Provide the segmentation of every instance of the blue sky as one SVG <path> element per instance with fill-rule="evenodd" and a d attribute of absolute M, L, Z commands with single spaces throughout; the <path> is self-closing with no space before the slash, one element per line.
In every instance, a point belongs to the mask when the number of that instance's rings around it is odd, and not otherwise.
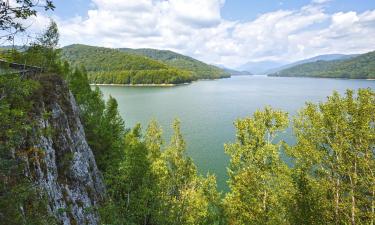
<path fill-rule="evenodd" d="M 221 7 L 222 18 L 230 20 L 241 20 L 243 21 L 255 19 L 259 15 L 264 13 L 281 9 L 297 9 L 312 2 L 308 0 L 260 0 L 226 0 L 222 8 Z M 56 9 L 54 13 L 63 18 L 67 18 L 79 15 L 86 16 L 89 9 L 95 8 L 95 5 L 89 0 L 56 0 L 55 3 Z M 327 4 L 326 11 L 332 13 L 342 11 L 351 11 L 362 12 L 371 9 L 375 9 L 375 0 L 335 0 Z"/>
<path fill-rule="evenodd" d="M 256 18 L 256 16 L 267 12 L 274 11 L 281 9 L 288 9 L 295 10 L 300 8 L 305 5 L 309 4 L 312 1 L 306 0 L 265 0 L 261 1 L 257 0 L 227 0 L 222 10 L 222 15 L 225 19 L 238 20 L 252 20 Z M 371 9 L 375 9 L 375 0 L 337 0 L 328 2 L 326 5 L 326 12 L 331 13 L 342 11 L 351 11 L 362 12 Z"/>
<path fill-rule="evenodd" d="M 78 43 L 109 47 L 156 48 L 173 50 L 205 61 L 209 63 L 220 64 L 232 67 L 236 67 L 249 61 L 261 61 L 265 60 L 289 62 L 321 54 L 338 53 L 359 53 L 375 50 L 375 0 L 369 0 L 221 0 L 55 0 L 56 10 L 51 13 L 41 13 L 32 23 L 32 31 L 37 32 L 47 25 L 50 16 L 58 23 L 60 29 L 62 46 L 74 43 Z"/>

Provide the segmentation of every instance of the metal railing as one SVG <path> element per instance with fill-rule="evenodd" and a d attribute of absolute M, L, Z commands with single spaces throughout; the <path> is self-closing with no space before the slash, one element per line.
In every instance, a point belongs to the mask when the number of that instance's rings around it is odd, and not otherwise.
<path fill-rule="evenodd" d="M 18 74 L 22 76 L 35 75 L 35 74 L 44 72 L 44 68 L 42 67 L 32 66 L 24 64 L 9 62 L 3 59 L 0 59 L 0 68 L 4 70 L 4 72 L 1 72 L 0 70 L 0 75 L 3 74 Z"/>

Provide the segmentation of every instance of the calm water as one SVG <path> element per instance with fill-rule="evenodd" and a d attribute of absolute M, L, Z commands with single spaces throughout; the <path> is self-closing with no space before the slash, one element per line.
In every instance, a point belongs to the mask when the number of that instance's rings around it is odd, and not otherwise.
<path fill-rule="evenodd" d="M 219 189 L 227 191 L 226 180 L 226 167 L 228 163 L 228 157 L 224 154 L 223 144 L 234 140 L 235 134 L 233 123 L 236 119 L 251 115 L 256 110 L 268 105 L 287 111 L 293 116 L 307 101 L 318 102 L 323 100 L 335 90 L 343 93 L 348 88 L 353 89 L 370 87 L 375 90 L 375 81 L 358 80 L 304 78 L 282 78 L 259 76 L 238 76 L 233 78 L 210 81 L 199 81 L 190 85 L 173 87 L 100 87 L 106 99 L 110 94 L 117 99 L 120 112 L 126 123 L 127 127 L 132 127 L 139 121 L 145 129 L 150 119 L 155 118 L 160 123 L 164 131 L 164 137 L 169 141 L 171 130 L 170 126 L 174 118 L 180 118 L 182 127 L 182 131 L 187 143 L 188 155 L 192 157 L 198 167 L 200 172 L 204 174 L 208 172 L 215 173 L 217 177 Z M 292 142 L 290 133 L 283 135 Z"/>

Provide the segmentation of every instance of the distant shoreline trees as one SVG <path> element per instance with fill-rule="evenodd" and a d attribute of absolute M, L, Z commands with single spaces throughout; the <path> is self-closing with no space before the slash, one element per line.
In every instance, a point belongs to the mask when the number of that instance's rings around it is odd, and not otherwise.
<path fill-rule="evenodd" d="M 161 54 L 165 57 L 168 56 L 168 60 L 152 55 L 144 55 L 137 52 L 91 46 L 76 44 L 62 48 L 62 58 L 75 66 L 84 66 L 87 70 L 89 82 L 99 84 L 178 84 L 187 83 L 199 79 L 213 79 L 229 77 L 223 70 L 215 67 L 176 53 L 169 52 L 158 50 L 149 50 Z M 170 59 L 171 56 L 179 58 L 174 59 Z"/>
<path fill-rule="evenodd" d="M 309 77 L 332 78 L 337 78 L 360 79 L 375 79 L 375 50 L 352 58 L 343 60 L 321 61 L 306 63 L 282 70 L 278 72 L 271 74 L 271 76 L 294 77 L 292 76 L 301 77 Z"/>

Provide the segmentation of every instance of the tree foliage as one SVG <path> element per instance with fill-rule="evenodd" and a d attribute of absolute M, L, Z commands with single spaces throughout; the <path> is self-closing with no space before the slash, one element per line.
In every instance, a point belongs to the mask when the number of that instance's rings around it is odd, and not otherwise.
<path fill-rule="evenodd" d="M 189 71 L 181 70 L 167 65 L 161 62 L 142 56 L 127 53 L 114 49 L 81 45 L 70 45 L 62 49 L 62 57 L 71 63 L 76 66 L 83 66 L 87 69 L 90 82 L 94 83 L 111 84 L 109 83 L 122 84 L 174 84 L 190 82 L 194 79 Z"/>
<path fill-rule="evenodd" d="M 220 78 L 229 77 L 229 73 L 220 68 L 202 62 L 193 58 L 173 52 L 168 50 L 146 49 L 138 49 L 120 48 L 119 50 L 126 52 L 145 56 L 154 59 L 181 70 L 190 71 L 196 79 L 213 79 Z"/>
<path fill-rule="evenodd" d="M 61 67 L 61 63 L 59 55 L 60 50 L 58 48 L 59 34 L 58 30 L 57 25 L 52 19 L 44 32 L 38 37 L 37 37 L 36 41 L 29 46 L 27 46 L 26 50 L 22 52 L 15 50 L 17 49 L 12 48 L 2 51 L 2 58 L 6 59 L 9 62 L 15 62 L 22 65 L 29 66 L 39 67 L 40 71 L 49 72 L 58 72 L 62 75 L 62 71 L 58 71 Z"/>
<path fill-rule="evenodd" d="M 289 196 L 292 191 L 292 187 L 289 175 L 289 170 L 287 166 L 280 157 L 281 142 L 273 143 L 276 134 L 286 129 L 288 125 L 288 118 L 286 113 L 266 107 L 264 111 L 259 111 L 255 112 L 253 118 L 248 118 L 236 121 L 235 125 L 237 130 L 236 143 L 227 145 L 225 147 L 226 152 L 230 155 L 231 159 L 228 171 L 230 177 L 229 184 L 231 191 L 226 197 L 225 201 L 228 214 L 232 224 L 288 224 L 288 210 Z"/>
<path fill-rule="evenodd" d="M 343 78 L 360 79 L 375 79 L 375 51 L 364 54 L 348 59 L 343 60 L 321 61 L 306 63 L 282 70 L 272 75 L 275 76 L 291 76 L 314 77 Z"/>
<path fill-rule="evenodd" d="M 124 159 L 120 164 L 109 190 L 111 199 L 115 200 L 103 208 L 102 213 L 106 223 L 139 224 L 224 224 L 220 195 L 216 190 L 216 181 L 214 176 L 203 177 L 198 175 L 195 166 L 190 158 L 185 155 L 185 143 L 181 135 L 179 122 L 175 121 L 174 126 L 175 132 L 169 145 L 162 151 L 162 145 L 161 130 L 159 125 L 153 120 L 148 127 L 143 137 L 139 124 L 124 136 Z M 115 220 L 114 215 L 118 215 Z"/>
<path fill-rule="evenodd" d="M 0 222 L 4 224 L 28 224 L 54 224 L 54 220 L 51 216 L 47 214 L 47 203 L 44 197 L 44 192 L 39 189 L 35 185 L 30 177 L 25 175 L 25 161 L 20 156 L 24 155 L 29 150 L 24 148 L 26 142 L 25 138 L 32 130 L 33 121 L 30 120 L 29 114 L 32 110 L 33 105 L 32 96 L 35 91 L 40 87 L 36 81 L 24 80 L 11 75 L 2 75 L 0 78 L 0 116 L 1 120 L 0 127 Z"/>
<path fill-rule="evenodd" d="M 359 89 L 357 95 L 349 89 L 344 96 L 340 96 L 336 91 L 326 102 L 318 104 L 308 103 L 295 118 L 293 123 L 297 144 L 293 147 L 272 140 L 276 133 L 284 130 L 288 124 L 287 117 L 285 113 L 267 108 L 263 111 L 257 111 L 252 118 L 247 118 L 236 122 L 237 134 L 236 143 L 224 146 L 231 159 L 229 170 L 229 185 L 231 190 L 225 197 L 225 208 L 231 224 L 372 224 L 374 220 L 374 179 L 375 157 L 374 153 L 375 141 L 375 93 L 369 89 Z M 292 167 L 288 166 L 285 160 L 281 160 L 279 155 L 286 152 L 293 162 Z"/>
<path fill-rule="evenodd" d="M 29 18 L 29 17 L 37 15 L 37 8 L 42 7 L 46 10 L 52 10 L 55 8 L 51 0 L 33 1 L 35 0 L 18 0 L 14 1 L 0 1 L 0 29 L 1 33 L 0 39 L 5 38 L 11 41 L 17 33 L 25 31 L 26 29 L 25 25 L 22 22 Z"/>
<path fill-rule="evenodd" d="M 374 173 L 375 163 L 374 159 L 375 135 L 375 93 L 368 89 L 360 89 L 356 97 L 352 91 L 348 90 L 343 98 L 336 92 L 328 98 L 327 102 L 318 105 L 309 103 L 299 114 L 295 121 L 295 131 L 298 143 L 290 149 L 291 156 L 296 159 L 294 172 L 296 177 L 295 181 L 299 195 L 295 206 L 299 215 L 294 216 L 298 221 L 302 221 L 302 215 L 309 215 L 310 219 L 317 221 L 321 224 L 369 224 L 374 221 Z"/>

